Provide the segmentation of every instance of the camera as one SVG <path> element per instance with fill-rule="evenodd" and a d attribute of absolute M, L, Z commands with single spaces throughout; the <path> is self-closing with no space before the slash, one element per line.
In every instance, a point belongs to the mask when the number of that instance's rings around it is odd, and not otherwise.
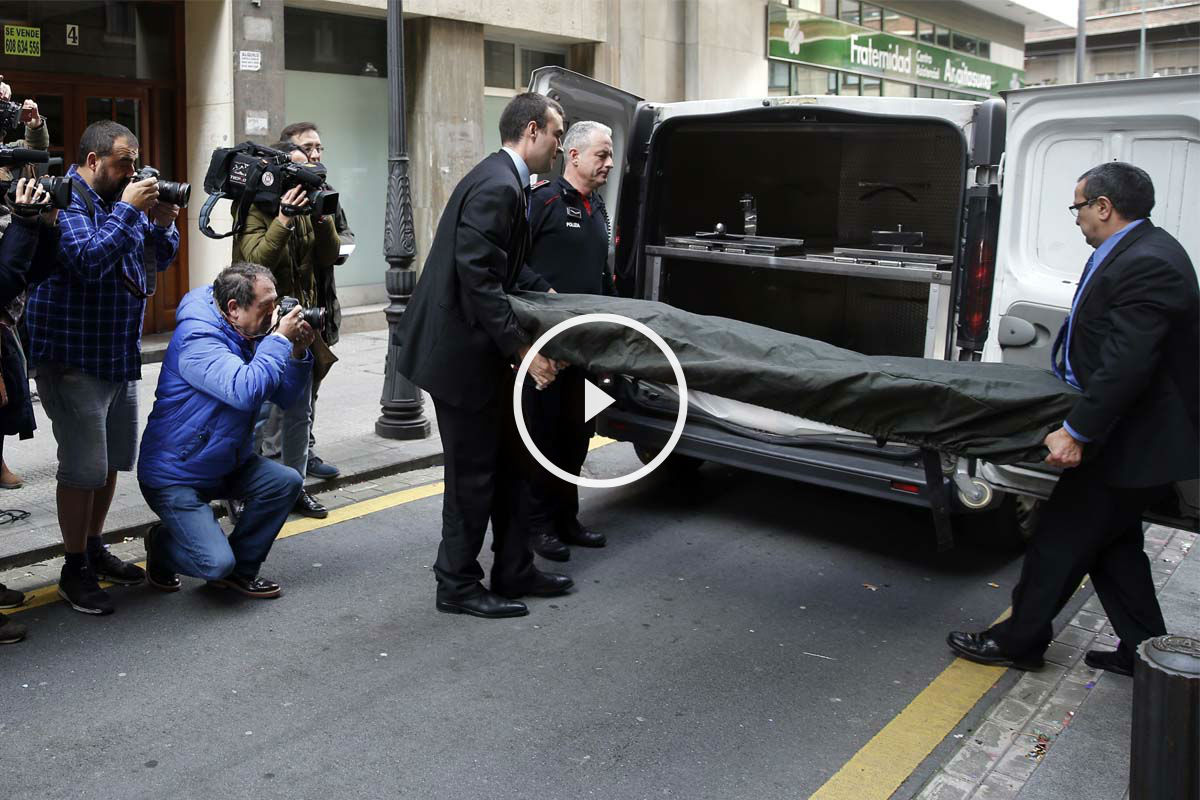
<path fill-rule="evenodd" d="M 323 330 L 325 318 L 325 310 L 318 308 L 307 308 L 302 311 L 301 315 L 301 319 L 309 324 L 314 330 L 319 331 Z M 285 316 L 299 305 L 299 299 L 289 296 L 284 296 L 278 300 L 277 304 L 279 311 L 279 318 Z"/>
<path fill-rule="evenodd" d="M 72 181 L 69 177 L 55 176 L 42 176 L 33 180 L 49 194 L 48 207 L 58 209 L 67 209 L 70 205 L 73 193 Z M 18 181 L 14 180 L 8 185 L 6 195 L 10 205 L 15 205 L 16 201 Z"/>
<path fill-rule="evenodd" d="M 9 130 L 17 128 L 22 124 L 22 105 L 11 101 L 0 101 L 0 132 L 6 132 Z"/>
<path fill-rule="evenodd" d="M 338 193 L 325 188 L 326 172 L 322 164 L 295 164 L 287 153 L 250 142 L 245 142 L 234 147 L 214 149 L 203 187 L 209 196 L 201 210 L 199 222 L 201 231 L 210 238 L 219 239 L 240 233 L 244 228 L 250 204 L 265 204 L 272 214 L 278 213 L 282 196 L 296 185 L 304 187 L 309 204 L 302 213 L 328 217 L 338 209 Z M 238 207 L 232 230 L 224 234 L 214 233 L 209 224 L 211 210 L 222 197 L 232 199 Z"/>
<path fill-rule="evenodd" d="M 157 187 L 160 201 L 172 204 L 182 208 L 187 207 L 190 197 L 191 186 L 185 182 L 175 182 L 161 179 L 159 171 L 151 166 L 145 166 L 133 176 L 132 181 L 140 181 L 152 178 L 158 179 Z"/>
<path fill-rule="evenodd" d="M 56 176 L 43 176 L 33 179 L 50 194 L 49 207 L 60 209 L 68 208 L 71 202 L 73 189 L 71 178 Z M 21 167 L 27 164 L 46 164 L 49 160 L 49 154 L 45 151 L 24 148 L 0 147 L 0 167 Z M 6 185 L 1 184 L 3 193 L 7 195 L 10 205 L 15 204 L 16 198 L 17 180 L 13 180 Z"/>

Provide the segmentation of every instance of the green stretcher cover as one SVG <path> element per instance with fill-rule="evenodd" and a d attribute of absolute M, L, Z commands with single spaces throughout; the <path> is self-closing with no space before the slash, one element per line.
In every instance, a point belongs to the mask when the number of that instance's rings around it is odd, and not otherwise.
<path fill-rule="evenodd" d="M 659 302 L 598 296 L 521 292 L 508 296 L 520 326 L 536 338 L 557 323 L 587 313 L 616 314 L 642 322 L 661 337 L 680 360 L 688 387 L 870 435 L 1002 464 L 1045 459 L 1044 436 L 1061 426 L 1079 393 L 1048 370 L 1015 365 L 859 354 L 819 341 L 731 319 L 693 314 Z M 618 374 L 669 384 L 677 383 L 669 363 L 653 342 L 633 329 L 613 324 L 595 323 L 574 327 L 554 337 L 541 351 L 543 355 L 584 367 L 593 373 Z"/>

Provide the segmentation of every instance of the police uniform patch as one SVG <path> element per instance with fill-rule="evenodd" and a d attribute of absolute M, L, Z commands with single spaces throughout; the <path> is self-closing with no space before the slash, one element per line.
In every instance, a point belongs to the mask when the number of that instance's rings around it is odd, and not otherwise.
<path fill-rule="evenodd" d="M 582 217 L 582 213 L 580 209 L 568 206 L 566 209 L 567 216 L 571 217 L 580 218 Z"/>

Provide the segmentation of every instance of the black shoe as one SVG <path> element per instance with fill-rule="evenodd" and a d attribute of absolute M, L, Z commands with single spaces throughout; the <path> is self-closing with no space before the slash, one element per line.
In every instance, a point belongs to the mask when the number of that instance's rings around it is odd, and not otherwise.
<path fill-rule="evenodd" d="M 507 600 L 485 589 L 481 588 L 479 592 L 468 597 L 450 600 L 436 599 L 436 609 L 441 613 L 464 614 L 491 619 L 523 616 L 529 614 L 526 604 L 513 600 Z"/>
<path fill-rule="evenodd" d="M 1134 677 L 1134 661 L 1126 657 L 1119 651 L 1106 651 L 1090 650 L 1085 653 L 1084 661 L 1089 667 L 1115 673 L 1123 676 Z"/>
<path fill-rule="evenodd" d="M 14 622 L 0 614 L 0 644 L 11 644 L 19 642 L 25 638 L 27 630 L 25 624 Z"/>
<path fill-rule="evenodd" d="M 492 589 L 495 593 L 510 599 L 516 599 L 523 596 L 552 597 L 564 594 L 573 587 L 573 579 L 564 574 L 536 571 L 534 576 L 519 586 L 506 587 L 492 580 Z"/>
<path fill-rule="evenodd" d="M 328 515 L 328 509 L 324 506 L 306 491 L 302 491 L 297 500 L 294 509 L 297 512 L 307 517 L 319 519 L 325 519 Z"/>
<path fill-rule="evenodd" d="M 340 469 L 334 465 L 326 463 L 318 456 L 310 454 L 306 468 L 307 475 L 319 479 L 329 479 L 337 477 L 340 473 Z"/>
<path fill-rule="evenodd" d="M 146 578 L 148 585 L 157 590 L 168 593 L 179 591 L 181 584 L 180 580 L 176 574 L 160 566 L 160 557 L 157 550 L 161 547 L 159 540 L 165 530 L 161 524 L 153 524 L 145 535 L 146 563 Z"/>
<path fill-rule="evenodd" d="M 226 516 L 234 526 L 237 524 L 244 509 L 244 501 L 235 499 L 225 499 L 220 501 L 225 511 Z"/>
<path fill-rule="evenodd" d="M 82 567 L 72 569 L 64 564 L 57 589 L 58 595 L 75 610 L 83 613 L 95 615 L 111 615 L 115 610 L 110 597 L 99 585 L 97 578 L 90 565 L 85 563 Z"/>
<path fill-rule="evenodd" d="M 232 574 L 224 578 L 207 582 L 213 586 L 232 589 L 248 597 L 263 599 L 269 599 L 278 597 L 282 594 L 280 584 L 257 576 L 249 578 Z"/>
<path fill-rule="evenodd" d="M 1004 653 L 998 643 L 986 633 L 972 633 L 953 631 L 947 636 L 947 644 L 960 656 L 978 663 L 997 666 L 1004 666 L 1024 670 L 1035 670 L 1044 667 L 1044 659 L 1040 656 L 1025 656 L 1017 657 Z"/>
<path fill-rule="evenodd" d="M 571 519 L 560 529 L 559 538 L 566 543 L 585 547 L 600 548 L 606 546 L 607 540 L 604 534 L 594 532 L 584 526 L 576 519 Z"/>
<path fill-rule="evenodd" d="M 26 599 L 24 594 L 19 591 L 9 589 L 0 583 L 0 609 L 14 609 L 23 605 Z"/>
<path fill-rule="evenodd" d="M 547 559 L 559 562 L 564 562 L 570 559 L 570 549 L 552 533 L 546 532 L 536 532 L 531 535 L 531 547 L 535 553 Z"/>
<path fill-rule="evenodd" d="M 89 551 L 88 556 L 89 563 L 97 579 L 121 585 L 136 585 L 142 583 L 145 579 L 145 571 L 134 563 L 123 561 L 114 555 L 106 547 L 98 551 Z"/>

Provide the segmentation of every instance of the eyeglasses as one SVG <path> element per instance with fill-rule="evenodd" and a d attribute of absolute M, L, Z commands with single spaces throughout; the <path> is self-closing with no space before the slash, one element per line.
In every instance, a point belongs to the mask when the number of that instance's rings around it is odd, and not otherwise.
<path fill-rule="evenodd" d="M 1068 209 L 1072 217 L 1077 217 L 1081 208 L 1091 205 L 1096 202 L 1099 198 L 1094 198 L 1083 202 L 1070 205 Z"/>
<path fill-rule="evenodd" d="M 324 146 L 320 144 L 309 144 L 301 147 L 302 151 L 309 155 L 318 154 L 325 152 Z"/>

